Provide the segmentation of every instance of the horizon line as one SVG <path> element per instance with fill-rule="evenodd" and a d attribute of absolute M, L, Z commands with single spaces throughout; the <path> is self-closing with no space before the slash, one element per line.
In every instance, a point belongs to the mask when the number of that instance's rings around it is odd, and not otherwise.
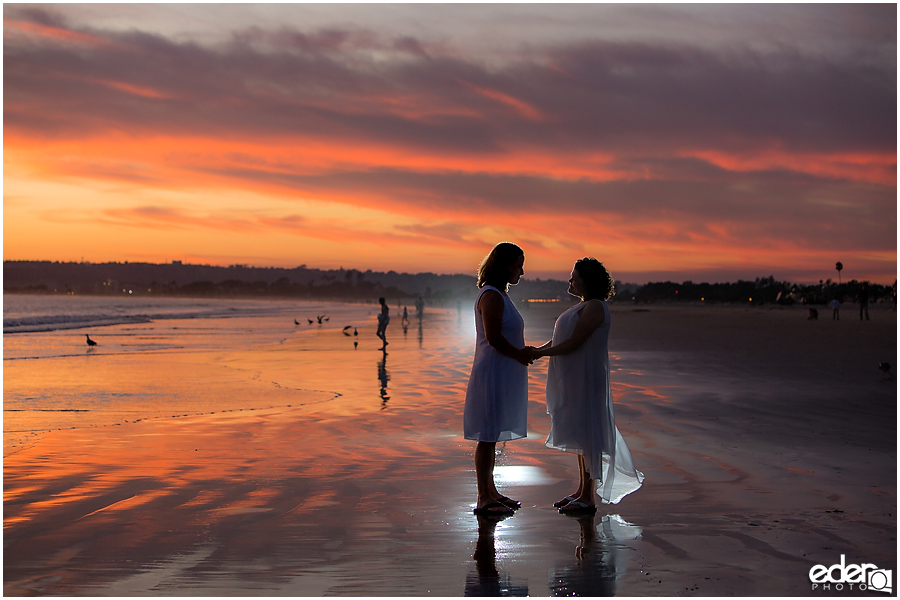
<path fill-rule="evenodd" d="M 157 262 L 126 260 L 119 261 L 111 260 L 98 262 L 81 260 L 62 260 L 8 259 L 4 258 L 3 263 L 52 263 L 76 265 L 135 264 L 162 266 L 200 267 L 227 269 L 232 268 L 286 270 L 303 269 L 321 271 L 352 271 L 388 274 L 392 272 L 401 275 L 465 276 L 474 278 L 475 274 L 462 272 L 442 273 L 430 271 L 397 271 L 393 269 L 380 271 L 369 268 L 365 269 L 337 267 L 333 268 L 310 266 L 304 263 L 295 266 L 253 265 L 245 263 L 235 263 L 227 265 L 206 263 L 195 263 L 173 260 L 166 262 Z M 730 280 L 696 281 L 690 278 L 647 279 L 643 282 L 626 280 L 614 277 L 614 281 L 621 285 L 636 285 L 641 286 L 656 283 L 673 283 L 698 285 L 707 284 L 711 285 L 742 282 L 773 278 L 780 283 L 789 283 L 793 285 L 811 285 L 835 283 L 832 277 L 816 279 L 801 279 L 793 281 L 786 279 L 780 279 L 770 274 L 765 276 L 760 275 L 751 279 L 738 277 Z M 890 287 L 893 283 L 881 283 L 872 279 L 848 278 L 846 282 L 866 283 Z M 531 278 L 526 275 L 523 280 L 541 280 L 565 282 L 567 279 L 558 279 L 552 276 Z"/>

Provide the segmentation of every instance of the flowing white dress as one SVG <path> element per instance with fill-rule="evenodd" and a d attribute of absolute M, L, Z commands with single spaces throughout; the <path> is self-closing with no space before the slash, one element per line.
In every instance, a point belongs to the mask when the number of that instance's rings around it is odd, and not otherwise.
<path fill-rule="evenodd" d="M 484 285 L 475 301 L 476 346 L 473 366 L 468 383 L 464 411 L 464 435 L 466 439 L 488 442 L 506 441 L 526 437 L 527 405 L 527 367 L 516 360 L 500 353 L 487 342 L 482 318 L 477 308 L 482 295 L 489 290 L 501 293 L 496 287 Z M 501 325 L 501 333 L 515 348 L 524 348 L 524 321 L 510 298 L 502 293 L 504 300 L 504 308 Z"/>
<path fill-rule="evenodd" d="M 550 357 L 546 395 L 548 412 L 551 417 L 551 430 L 545 444 L 550 447 L 584 456 L 586 466 L 595 480 L 598 494 L 604 503 L 618 503 L 622 498 L 640 487 L 644 477 L 642 473 L 636 470 L 629 450 L 615 423 L 609 373 L 608 338 L 610 327 L 610 313 L 606 302 L 591 300 L 602 303 L 605 317 L 603 324 L 595 330 L 582 346 L 568 354 Z M 585 303 L 581 303 L 566 311 L 557 319 L 551 343 L 555 345 L 571 338 Z"/>

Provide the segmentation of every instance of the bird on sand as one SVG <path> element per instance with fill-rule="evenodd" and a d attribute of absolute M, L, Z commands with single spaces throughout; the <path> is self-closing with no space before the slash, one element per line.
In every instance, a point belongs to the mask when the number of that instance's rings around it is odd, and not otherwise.
<path fill-rule="evenodd" d="M 358 336 L 358 332 L 356 327 L 354 327 L 354 331 L 353 335 L 356 336 Z"/>
<path fill-rule="evenodd" d="M 321 324 L 322 324 L 322 322 L 324 315 L 320 316 L 317 316 L 318 323 Z"/>
<path fill-rule="evenodd" d="M 86 341 L 87 345 L 92 347 L 97 345 L 97 342 L 96 342 L 90 338 L 88 334 L 84 334 L 86 335 Z"/>
<path fill-rule="evenodd" d="M 309 324 L 312 324 L 313 323 L 313 319 L 307 318 Z"/>
<path fill-rule="evenodd" d="M 349 329 L 353 326 L 349 325 L 343 328 L 342 333 L 347 336 L 350 336 Z"/>
<path fill-rule="evenodd" d="M 296 320 L 298 319 L 294 319 L 294 323 L 295 325 L 299 325 L 300 323 Z"/>

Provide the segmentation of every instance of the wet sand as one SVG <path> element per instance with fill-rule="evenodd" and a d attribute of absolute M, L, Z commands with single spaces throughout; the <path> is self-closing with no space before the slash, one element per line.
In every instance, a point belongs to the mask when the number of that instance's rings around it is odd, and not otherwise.
<path fill-rule="evenodd" d="M 870 563 L 896 571 L 896 380 L 877 371 L 879 361 L 896 362 L 896 314 L 877 307 L 868 323 L 853 319 L 808 321 L 802 308 L 614 306 L 611 340 L 617 423 L 646 479 L 643 488 L 586 520 L 559 515 L 550 504 L 573 490 L 575 458 L 542 446 L 550 424 L 542 402 L 546 362 L 531 368 L 529 437 L 505 444 L 498 458 L 498 487 L 524 504 L 515 516 L 498 522 L 480 520 L 471 513 L 475 490 L 471 443 L 461 438 L 461 412 L 473 345 L 470 310 L 427 314 L 420 333 L 416 318 L 404 336 L 398 318 L 389 325 L 387 355 L 377 350 L 373 321 L 361 328 L 359 349 L 338 328 L 274 344 L 189 354 L 168 353 L 102 358 L 103 369 L 139 387 L 154 378 L 222 399 L 222 409 L 186 416 L 165 415 L 48 433 L 4 457 L 4 595 L 439 596 L 482 595 L 835 595 L 812 589 L 807 573 L 815 564 Z M 559 306 L 524 308 L 529 343 L 546 340 Z M 26 378 L 27 361 L 5 366 L 4 387 Z M 71 369 L 67 378 L 103 379 Z"/>

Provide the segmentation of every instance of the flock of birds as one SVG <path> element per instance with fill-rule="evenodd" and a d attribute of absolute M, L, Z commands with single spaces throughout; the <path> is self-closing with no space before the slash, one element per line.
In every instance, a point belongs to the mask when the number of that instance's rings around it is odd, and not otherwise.
<path fill-rule="evenodd" d="M 317 315 L 315 319 L 307 317 L 308 326 L 316 322 L 322 324 L 329 321 L 331 319 L 326 315 Z M 358 336 L 358 331 L 356 327 L 351 325 L 343 326 L 342 333 L 346 336 Z M 301 325 L 301 322 L 294 318 L 295 327 Z M 358 341 L 354 340 L 354 348 L 358 347 Z M 352 329 L 352 333 L 349 331 Z"/>
<path fill-rule="evenodd" d="M 891 370 L 891 363 L 887 362 L 880 362 L 877 369 L 882 372 L 882 379 L 894 376 Z M 356 327 L 351 325 L 343 326 L 342 333 L 346 336 L 358 336 L 358 331 Z M 330 318 L 325 314 L 320 316 L 316 316 L 316 320 L 307 317 L 308 324 L 311 325 L 317 321 L 319 325 L 324 322 L 328 322 Z M 97 342 L 91 339 L 89 334 L 85 334 L 86 338 L 86 344 L 90 347 L 98 346 Z M 296 319 L 293 320 L 296 327 L 302 324 Z M 354 347 L 358 347 L 358 341 L 354 341 Z M 353 330 L 351 335 L 350 331 L 351 327 Z"/>
<path fill-rule="evenodd" d="M 319 325 L 330 320 L 330 318 L 326 315 L 322 315 L 320 316 L 316 316 L 316 321 L 317 319 Z M 312 325 L 315 321 L 312 319 L 307 317 L 308 324 Z M 300 322 L 296 319 L 294 319 L 294 325 L 300 325 Z"/>
<path fill-rule="evenodd" d="M 880 362 L 877 369 L 881 371 L 883 379 L 894 376 L 891 370 L 891 363 L 887 362 Z M 358 331 L 356 326 L 348 325 L 342 328 L 342 333 L 346 336 L 358 336 Z M 317 321 L 319 325 L 330 320 L 325 314 L 321 316 L 317 316 L 315 320 L 307 318 L 308 324 L 310 325 Z M 88 334 L 85 334 L 86 338 L 86 344 L 90 347 L 94 347 L 98 345 L 96 341 L 92 340 Z M 296 318 L 293 323 L 298 326 L 301 324 Z M 354 341 L 354 347 L 358 347 L 358 341 Z M 352 327 L 352 333 L 349 331 Z"/>

